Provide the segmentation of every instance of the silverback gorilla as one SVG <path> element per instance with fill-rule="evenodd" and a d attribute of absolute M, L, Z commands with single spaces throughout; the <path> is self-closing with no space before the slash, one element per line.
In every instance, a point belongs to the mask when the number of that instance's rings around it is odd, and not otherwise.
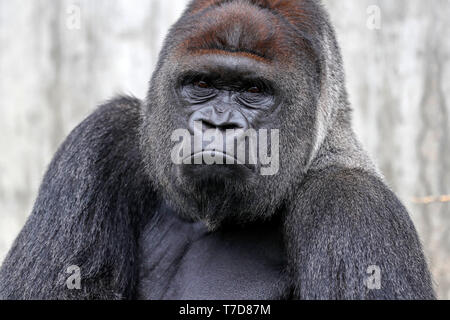
<path fill-rule="evenodd" d="M 332 25 L 318 0 L 196 0 L 191 2 L 179 21 L 172 27 L 163 47 L 145 102 L 129 97 L 119 97 L 100 107 L 70 134 L 50 164 L 31 215 L 4 262 L 0 274 L 0 297 L 7 299 L 430 299 L 435 297 L 429 272 L 416 231 L 405 208 L 385 184 L 353 133 L 340 52 Z M 254 164 L 174 163 L 171 157 L 174 147 L 173 132 L 183 128 L 194 136 L 199 121 L 201 130 L 211 129 L 221 134 L 233 130 L 241 134 L 249 129 L 279 130 L 279 170 L 273 175 L 260 174 L 261 159 Z M 81 284 L 77 289 L 68 287 L 69 269 L 74 266 L 78 267 Z M 189 154 L 189 159 L 210 152 L 202 142 L 198 153 Z M 232 153 L 216 152 L 215 156 L 235 159 Z"/>

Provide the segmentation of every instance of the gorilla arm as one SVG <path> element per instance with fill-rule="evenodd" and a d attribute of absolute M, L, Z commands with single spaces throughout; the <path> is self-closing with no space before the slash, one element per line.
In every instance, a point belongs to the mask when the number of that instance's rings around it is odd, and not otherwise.
<path fill-rule="evenodd" d="M 415 229 L 405 209 L 393 193 L 375 176 L 362 170 L 333 167 L 309 173 L 299 189 L 297 199 L 289 210 L 285 225 L 285 231 L 290 272 L 294 283 L 294 299 L 433 299 L 434 295 L 428 270 Z M 367 272 L 372 265 L 381 269 L 380 288 L 370 289 L 365 283 L 371 275 Z"/>
<path fill-rule="evenodd" d="M 150 208 L 152 200 L 152 193 L 142 171 L 138 150 L 138 140 L 137 132 L 140 122 L 140 101 L 130 98 L 120 98 L 101 107 L 73 131 L 58 151 L 47 172 L 31 215 L 8 255 L 0 271 L 0 297 L 7 299 L 107 299 L 130 298 L 136 278 L 137 225 L 144 208 Z M 69 290 L 65 283 L 69 276 L 66 269 L 73 264 L 81 268 L 82 290 Z"/>

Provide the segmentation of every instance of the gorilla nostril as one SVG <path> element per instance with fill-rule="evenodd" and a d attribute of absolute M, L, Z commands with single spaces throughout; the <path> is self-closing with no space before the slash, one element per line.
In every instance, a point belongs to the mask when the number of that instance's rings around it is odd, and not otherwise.
<path fill-rule="evenodd" d="M 219 128 L 220 129 L 224 131 L 229 130 L 234 130 L 241 129 L 243 128 L 239 125 L 234 123 L 228 123 L 220 126 L 218 126 Z"/>
<path fill-rule="evenodd" d="M 244 115 L 239 112 L 233 111 L 227 111 L 223 113 L 219 113 L 214 109 L 210 107 L 207 107 L 202 109 L 195 112 L 189 119 L 189 124 L 188 124 L 190 132 L 193 134 L 198 131 L 216 130 L 217 129 L 224 132 L 228 130 L 247 130 L 249 126 L 248 122 Z M 195 123 L 201 123 L 200 127 Z"/>
<path fill-rule="evenodd" d="M 216 123 L 213 121 L 206 120 L 202 120 L 203 130 L 204 131 L 210 130 L 211 129 L 213 130 L 218 129 L 222 131 L 231 130 L 243 129 L 243 127 L 237 123 L 232 122 L 220 123 Z"/>
<path fill-rule="evenodd" d="M 211 122 L 206 120 L 202 120 L 203 131 L 204 131 L 212 129 L 216 129 L 217 127 L 216 125 Z"/>
<path fill-rule="evenodd" d="M 220 119 L 204 119 L 200 120 L 202 124 L 202 130 L 205 131 L 210 130 L 210 129 L 214 130 L 218 129 L 222 131 L 230 130 L 245 129 L 245 125 L 243 122 L 242 124 L 238 121 L 220 121 Z"/>

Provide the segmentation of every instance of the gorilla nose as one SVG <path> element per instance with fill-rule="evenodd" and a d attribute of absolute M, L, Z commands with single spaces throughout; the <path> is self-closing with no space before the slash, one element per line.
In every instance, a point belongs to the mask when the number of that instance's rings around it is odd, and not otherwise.
<path fill-rule="evenodd" d="M 226 130 L 234 129 L 234 130 L 238 129 L 247 130 L 249 127 L 248 122 L 244 116 L 237 110 L 225 110 L 217 108 L 212 107 L 208 107 L 197 111 L 190 117 L 189 124 L 189 129 L 193 134 L 196 129 L 195 122 L 202 122 L 202 131 L 204 132 L 211 129 L 218 129 L 221 131 L 226 132 Z"/>

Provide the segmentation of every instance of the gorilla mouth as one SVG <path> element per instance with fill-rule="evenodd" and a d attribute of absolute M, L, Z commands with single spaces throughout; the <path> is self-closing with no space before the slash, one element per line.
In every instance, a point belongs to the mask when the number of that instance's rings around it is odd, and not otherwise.
<path fill-rule="evenodd" d="M 225 153 L 220 151 L 210 150 L 205 150 L 192 154 L 184 159 L 183 163 L 189 165 L 236 165 L 245 166 L 245 163 L 244 163 L 235 157 L 229 155 Z"/>
<path fill-rule="evenodd" d="M 221 177 L 222 178 L 228 177 L 234 180 L 237 179 L 246 179 L 257 171 L 257 165 L 247 164 L 235 157 L 221 151 L 211 150 L 205 150 L 192 154 L 184 159 L 183 164 L 180 168 L 184 174 L 193 175 L 198 177 L 199 174 L 205 177 L 204 174 L 207 176 L 214 176 L 217 178 Z"/>
<path fill-rule="evenodd" d="M 219 181 L 227 180 L 230 181 L 240 181 L 250 179 L 255 173 L 258 168 L 254 165 L 246 164 L 237 158 L 235 157 L 220 151 L 210 150 L 204 150 L 187 156 L 182 165 L 177 167 L 177 174 L 188 178 L 190 182 L 200 181 L 202 186 L 206 185 L 210 188 Z"/>

